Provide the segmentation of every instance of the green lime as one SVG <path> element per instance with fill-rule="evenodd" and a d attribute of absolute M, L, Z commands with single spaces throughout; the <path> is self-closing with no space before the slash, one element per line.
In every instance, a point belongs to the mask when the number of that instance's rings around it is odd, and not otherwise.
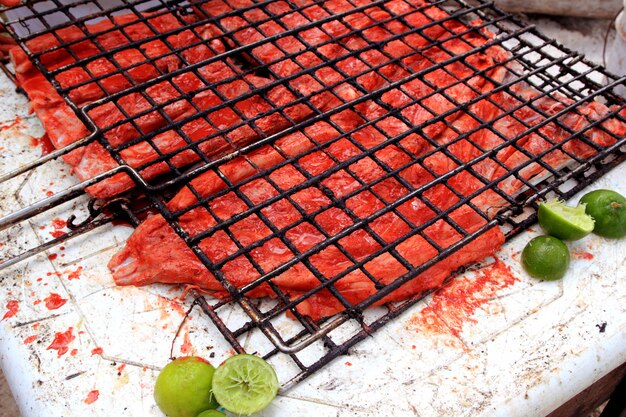
<path fill-rule="evenodd" d="M 216 410 L 206 410 L 196 416 L 197 417 L 227 417 L 226 414 L 223 413 Z"/>
<path fill-rule="evenodd" d="M 569 251 L 567 247 L 563 242 L 556 238 L 551 236 L 539 236 L 531 240 L 523 250 L 521 259 L 524 269 L 533 277 L 544 280 L 557 280 L 562 278 L 565 274 L 569 265 L 570 259 Z"/>
<path fill-rule="evenodd" d="M 175 359 L 164 367 L 157 378 L 154 391 L 154 398 L 161 411 L 169 417 L 195 417 L 200 413 L 208 409 L 215 409 L 218 405 L 213 396 L 211 390 L 215 368 L 202 358 L 190 356 Z"/>
<path fill-rule="evenodd" d="M 584 237 L 593 231 L 594 227 L 594 221 L 585 211 L 585 204 L 580 204 L 576 207 L 572 207 L 568 206 L 563 202 L 555 200 L 539 204 L 538 215 L 539 223 L 549 235 L 556 237 L 563 240 L 577 240 Z"/>
<path fill-rule="evenodd" d="M 595 221 L 594 233 L 607 238 L 621 238 L 626 236 L 626 198 L 617 192 L 609 190 L 596 190 L 586 194 L 581 198 L 580 202 L 586 204 L 586 213 L 590 215 Z"/>
<path fill-rule="evenodd" d="M 272 366 L 264 360 L 256 356 L 243 354 L 233 356 L 228 359 L 216 369 L 213 379 L 213 393 L 219 404 L 230 412 L 241 415 L 250 415 L 263 409 L 274 399 L 278 392 L 279 384 L 276 374 Z"/>

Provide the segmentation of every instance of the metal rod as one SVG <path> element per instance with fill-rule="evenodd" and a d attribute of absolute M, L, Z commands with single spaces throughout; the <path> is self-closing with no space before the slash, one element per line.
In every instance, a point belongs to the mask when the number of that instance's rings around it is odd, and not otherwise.
<path fill-rule="evenodd" d="M 95 133 L 81 139 L 71 144 L 61 148 L 59 148 L 37 159 L 27 163 L 14 170 L 0 176 L 0 183 L 2 183 L 42 165 L 49 161 L 64 155 L 82 146 L 86 145 L 94 140 Z"/>
<path fill-rule="evenodd" d="M 39 201 L 5 216 L 0 219 L 0 231 L 48 210 L 77 197 L 83 194 L 86 188 L 102 180 L 118 173 L 124 172 L 129 173 L 129 167 L 123 166 L 119 166 L 104 173 L 97 175 L 90 179 L 70 187 L 54 195 Z"/>

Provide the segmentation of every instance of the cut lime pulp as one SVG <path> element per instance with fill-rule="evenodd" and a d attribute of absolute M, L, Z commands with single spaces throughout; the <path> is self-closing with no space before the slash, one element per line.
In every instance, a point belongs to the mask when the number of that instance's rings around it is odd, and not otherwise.
<path fill-rule="evenodd" d="M 585 212 L 585 204 L 580 204 L 576 207 L 572 207 L 568 206 L 563 202 L 556 200 L 552 200 L 539 205 L 538 214 L 538 219 L 540 224 L 548 234 L 563 240 L 577 240 L 584 237 L 593 231 L 594 227 L 594 219 Z"/>
<path fill-rule="evenodd" d="M 265 408 L 277 395 L 279 387 L 278 379 L 272 366 L 264 360 L 256 356 L 244 354 L 239 354 L 228 359 L 215 370 L 212 386 L 213 394 L 220 405 L 230 412 L 241 415 L 251 415 Z"/>

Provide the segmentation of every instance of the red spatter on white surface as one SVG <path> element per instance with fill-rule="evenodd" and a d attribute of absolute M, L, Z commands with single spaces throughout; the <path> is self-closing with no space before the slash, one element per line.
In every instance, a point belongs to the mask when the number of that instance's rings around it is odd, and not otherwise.
<path fill-rule="evenodd" d="M 29 344 L 37 340 L 37 336 L 36 335 L 32 335 L 30 336 L 25 338 L 23 341 L 24 344 Z"/>
<path fill-rule="evenodd" d="M 50 139 L 47 133 L 46 133 L 40 137 L 31 137 L 30 141 L 32 146 L 35 147 L 41 146 L 41 154 L 42 156 L 46 155 L 55 150 L 55 148 Z"/>
<path fill-rule="evenodd" d="M 47 350 L 57 350 L 58 357 L 60 357 L 69 351 L 68 345 L 76 338 L 73 334 L 73 327 L 69 327 L 65 332 L 58 332 L 56 333 L 52 343 L 47 348 Z"/>
<path fill-rule="evenodd" d="M 76 270 L 68 272 L 68 280 L 79 279 L 80 279 L 80 275 L 83 269 L 82 265 L 81 267 L 80 265 Z"/>
<path fill-rule="evenodd" d="M 98 400 L 99 396 L 99 391 L 97 390 L 94 390 L 90 391 L 84 401 L 84 403 L 89 404 L 91 404 Z"/>
<path fill-rule="evenodd" d="M 582 250 L 580 251 L 573 251 L 571 252 L 572 256 L 572 258 L 576 259 L 585 260 L 593 260 L 594 258 L 593 254 Z"/>
<path fill-rule="evenodd" d="M 12 122 L 5 124 L 0 124 L 0 131 L 2 131 L 10 129 L 19 125 L 20 125 L 22 120 L 20 116 L 17 116 Z"/>
<path fill-rule="evenodd" d="M 183 338 L 183 342 L 181 346 L 181 353 L 186 354 L 190 353 L 193 347 L 189 337 L 189 333 L 185 331 Z"/>
<path fill-rule="evenodd" d="M 55 310 L 63 306 L 67 301 L 68 300 L 63 298 L 58 294 L 54 293 L 50 293 L 48 297 L 44 299 L 46 307 L 50 310 Z"/>
<path fill-rule="evenodd" d="M 2 319 L 3 320 L 10 318 L 16 315 L 19 310 L 19 302 L 16 300 L 11 300 L 7 302 L 6 306 L 6 310 L 7 310 Z"/>
<path fill-rule="evenodd" d="M 91 355 L 97 355 L 95 354 L 101 355 L 103 353 L 103 349 L 101 347 L 97 347 L 93 349 L 92 349 L 91 353 L 93 354 Z"/>
<path fill-rule="evenodd" d="M 442 334 L 450 334 L 456 338 L 459 337 L 465 323 L 477 321 L 471 316 L 480 308 L 496 297 L 497 292 L 514 284 L 518 279 L 511 271 L 509 266 L 497 259 L 494 263 L 481 269 L 473 278 L 464 277 L 455 279 L 448 285 L 434 294 L 428 306 L 410 319 L 409 327 L 415 331 Z M 456 342 L 451 344 L 456 346 Z"/>
<path fill-rule="evenodd" d="M 55 238 L 57 238 L 65 234 L 65 231 L 62 230 L 65 229 L 67 225 L 66 221 L 58 218 L 56 218 L 52 220 L 51 225 L 54 229 L 55 230 L 49 233 Z"/>

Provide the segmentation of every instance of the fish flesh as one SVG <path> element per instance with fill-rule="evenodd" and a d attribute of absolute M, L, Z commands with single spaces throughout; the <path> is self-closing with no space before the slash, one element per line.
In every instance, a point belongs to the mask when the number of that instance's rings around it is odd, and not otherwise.
<path fill-rule="evenodd" d="M 316 320 L 333 315 L 366 301 L 385 287 L 406 276 L 470 234 L 481 230 L 477 237 L 371 305 L 406 299 L 438 286 L 456 270 L 493 254 L 504 241 L 503 231 L 489 220 L 535 177 L 575 159 L 587 158 L 625 134 L 626 125 L 611 116 L 614 110 L 592 100 L 532 131 L 528 131 L 574 102 L 560 94 L 546 95 L 523 81 L 514 82 L 509 89 L 489 94 L 496 86 L 516 79 L 515 65 L 508 62 L 511 54 L 497 45 L 481 48 L 495 36 L 475 22 L 469 25 L 451 18 L 441 9 L 419 1 L 409 2 L 420 9 L 395 22 L 392 14 L 410 13 L 408 2 L 390 1 L 385 6 L 326 23 L 306 36 L 282 36 L 278 42 L 253 48 L 248 58 L 269 68 L 276 77 L 287 77 L 318 65 L 309 45 L 323 44 L 323 58 L 341 61 L 328 71 L 317 70 L 315 83 L 337 85 L 354 74 L 355 95 L 376 90 L 422 70 L 423 74 L 353 109 L 362 120 L 354 126 L 347 111 L 332 120 L 316 123 L 196 177 L 167 204 L 188 236 L 195 239 L 212 268 L 207 269 L 161 215 L 154 215 L 142 223 L 108 265 L 118 285 L 145 285 L 157 282 L 193 285 L 217 297 L 228 297 L 222 279 L 249 297 L 276 297 L 278 293 L 293 301 L 295 310 Z M 202 10 L 218 20 L 241 46 L 353 7 L 339 0 L 323 1 L 324 7 L 302 0 L 290 3 L 310 7 L 291 15 L 286 2 L 274 2 L 261 10 L 242 0 L 241 7 L 249 7 L 243 18 L 227 16 L 231 8 L 217 0 L 205 4 Z M 370 55 L 340 59 L 350 50 L 368 45 L 371 37 L 385 45 Z M 340 37 L 357 28 L 365 28 L 377 19 L 394 23 L 361 36 Z M 437 20 L 445 21 L 421 32 L 402 34 Z M 308 83 L 295 78 L 289 84 L 295 90 Z M 470 170 L 454 171 L 463 163 L 471 163 Z M 446 113 L 445 122 L 430 120 Z M 473 195 L 468 203 L 459 204 L 460 200 Z M 381 69 L 364 74 L 373 65 Z M 541 162 L 527 162 L 538 155 Z M 464 60 L 451 59 L 466 53 Z"/>

